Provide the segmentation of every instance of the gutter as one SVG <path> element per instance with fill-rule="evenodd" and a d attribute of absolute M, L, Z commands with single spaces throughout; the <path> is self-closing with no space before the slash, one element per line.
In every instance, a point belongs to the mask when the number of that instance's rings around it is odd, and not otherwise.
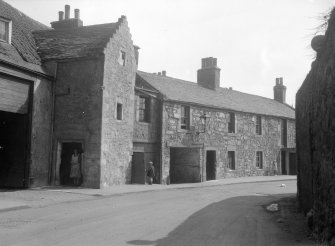
<path fill-rule="evenodd" d="M 4 63 L 11 66 L 18 68 L 23 70 L 40 76 L 48 79 L 53 80 L 53 77 L 52 76 L 45 73 L 39 72 L 32 69 L 30 69 L 24 66 L 18 65 L 17 63 L 9 62 L 11 61 L 2 60 L 1 58 L 0 62 Z"/>

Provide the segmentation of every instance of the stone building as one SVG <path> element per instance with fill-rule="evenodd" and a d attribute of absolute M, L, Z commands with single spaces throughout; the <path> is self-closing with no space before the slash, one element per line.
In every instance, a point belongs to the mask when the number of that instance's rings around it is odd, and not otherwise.
<path fill-rule="evenodd" d="M 334 164 L 335 152 L 335 80 L 335 66 L 334 62 L 335 52 L 335 10 L 333 10 L 328 21 L 328 27 L 325 36 L 316 36 L 312 41 L 312 47 L 317 53 L 315 61 L 312 64 L 311 69 L 297 93 L 296 97 L 297 143 L 298 188 L 298 197 L 302 210 L 306 213 L 312 209 L 314 210 L 313 227 L 314 234 L 321 240 L 331 241 L 335 234 L 335 181 L 335 168 Z"/>
<path fill-rule="evenodd" d="M 82 186 L 97 188 L 130 182 L 131 174 L 132 139 L 134 122 L 133 117 L 135 76 L 137 67 L 134 47 L 129 30 L 126 17 L 122 16 L 116 23 L 87 26 L 83 26 L 79 10 L 75 10 L 74 18 L 70 18 L 70 6 L 65 5 L 65 19 L 63 10 L 59 12 L 59 20 L 51 23 L 52 28 L 47 27 L 31 19 L 1 0 L 0 5 L 0 65 L 0 81 L 1 159 L 1 186 L 22 187 L 40 186 L 49 184 L 64 185 L 72 184 L 69 178 L 71 156 L 75 148 L 83 153 L 82 164 Z M 21 135 L 27 136 L 21 141 Z M 16 139 L 20 139 L 19 145 Z"/>
<path fill-rule="evenodd" d="M 199 182 L 203 181 L 231 177 L 279 174 L 296 174 L 295 161 L 295 110 L 285 103 L 286 88 L 283 84 L 282 78 L 278 78 L 274 87 L 274 100 L 219 87 L 220 79 L 220 70 L 217 66 L 216 58 L 209 57 L 202 60 L 202 67 L 198 71 L 198 82 L 194 83 L 166 76 L 165 72 L 154 74 L 142 72 L 137 72 L 136 86 L 151 96 L 151 101 L 157 109 L 155 118 L 151 118 L 154 124 L 147 123 L 145 129 L 141 128 L 135 124 L 135 139 L 141 138 L 154 137 L 157 144 L 155 157 L 158 176 L 157 183 L 165 183 Z M 134 154 L 133 164 L 142 163 Z M 155 127 L 154 132 L 149 133 L 151 127 Z"/>
<path fill-rule="evenodd" d="M 256 96 L 220 87 L 220 71 L 214 58 L 203 59 L 201 68 L 198 72 L 198 83 L 184 81 L 166 76 L 165 72 L 159 75 L 137 71 L 138 47 L 133 45 L 126 17 L 122 16 L 117 22 L 98 25 L 84 26 L 77 8 L 74 12 L 74 17 L 70 18 L 70 6 L 66 5 L 65 12 L 60 11 L 58 20 L 51 23 L 51 28 L 38 23 L 6 3 L 0 0 L 0 187 L 29 187 L 49 185 L 71 185 L 70 168 L 71 156 L 75 148 L 81 153 L 82 175 L 80 186 L 98 188 L 127 183 L 145 183 L 147 161 L 154 161 L 156 173 L 155 183 L 198 182 L 229 177 L 256 175 L 285 174 L 295 174 L 295 142 L 294 109 L 284 103 L 286 89 L 281 78 L 277 78 L 274 90 L 275 100 Z"/>

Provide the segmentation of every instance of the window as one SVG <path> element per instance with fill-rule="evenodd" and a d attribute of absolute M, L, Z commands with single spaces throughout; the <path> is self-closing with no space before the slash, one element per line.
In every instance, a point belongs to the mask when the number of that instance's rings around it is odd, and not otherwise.
<path fill-rule="evenodd" d="M 9 43 L 9 22 L 5 21 L 0 19 L 0 40 L 1 40 L 5 41 Z"/>
<path fill-rule="evenodd" d="M 120 51 L 119 56 L 119 57 L 118 61 L 120 65 L 125 66 L 126 64 L 126 52 L 124 51 Z"/>
<path fill-rule="evenodd" d="M 189 130 L 190 128 L 190 107 L 188 106 L 181 106 L 181 113 L 180 124 L 180 128 L 183 129 Z"/>
<path fill-rule="evenodd" d="M 122 104 L 121 103 L 117 103 L 117 120 L 122 120 L 123 118 Z"/>
<path fill-rule="evenodd" d="M 138 108 L 138 121 L 143 122 L 150 122 L 150 98 L 141 96 L 139 96 L 138 101 L 139 99 Z"/>
<path fill-rule="evenodd" d="M 261 135 L 262 133 L 262 125 L 261 116 L 256 116 L 256 134 Z"/>
<path fill-rule="evenodd" d="M 228 164 L 227 168 L 233 170 L 235 170 L 235 151 L 228 151 Z"/>
<path fill-rule="evenodd" d="M 229 113 L 228 129 L 228 133 L 235 133 L 235 113 Z"/>
<path fill-rule="evenodd" d="M 256 168 L 263 169 L 263 155 L 262 151 L 257 151 L 256 154 Z"/>
<path fill-rule="evenodd" d="M 281 122 L 281 144 L 283 147 L 287 147 L 287 121 L 286 119 L 282 119 Z"/>

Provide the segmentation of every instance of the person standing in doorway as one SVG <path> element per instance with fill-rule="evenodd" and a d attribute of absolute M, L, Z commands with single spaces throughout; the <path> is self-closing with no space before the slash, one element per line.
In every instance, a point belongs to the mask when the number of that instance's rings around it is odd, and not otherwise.
<path fill-rule="evenodd" d="M 76 149 L 74 149 L 71 158 L 71 165 L 70 178 L 73 179 L 73 184 L 77 186 L 79 185 L 81 176 L 81 154 L 77 152 L 79 151 Z"/>
<path fill-rule="evenodd" d="M 148 162 L 149 169 L 148 167 L 147 173 L 148 181 L 149 185 L 152 185 L 153 181 L 153 179 L 155 176 L 155 169 L 153 165 L 153 162 L 152 161 Z"/>

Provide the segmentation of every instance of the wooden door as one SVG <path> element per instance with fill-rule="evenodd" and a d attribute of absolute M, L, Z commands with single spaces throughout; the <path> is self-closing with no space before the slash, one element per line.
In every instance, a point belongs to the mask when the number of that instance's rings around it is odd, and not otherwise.
<path fill-rule="evenodd" d="M 207 151 L 206 154 L 206 179 L 209 180 L 215 180 L 216 178 L 216 152 L 214 151 Z"/>
<path fill-rule="evenodd" d="M 144 153 L 142 152 L 135 152 L 133 153 L 132 162 L 132 175 L 131 182 L 134 183 L 141 184 L 145 184 L 146 176 L 145 172 L 145 168 Z"/>
<path fill-rule="evenodd" d="M 296 153 L 289 153 L 289 174 L 291 175 L 295 175 L 297 174 L 296 159 Z"/>

